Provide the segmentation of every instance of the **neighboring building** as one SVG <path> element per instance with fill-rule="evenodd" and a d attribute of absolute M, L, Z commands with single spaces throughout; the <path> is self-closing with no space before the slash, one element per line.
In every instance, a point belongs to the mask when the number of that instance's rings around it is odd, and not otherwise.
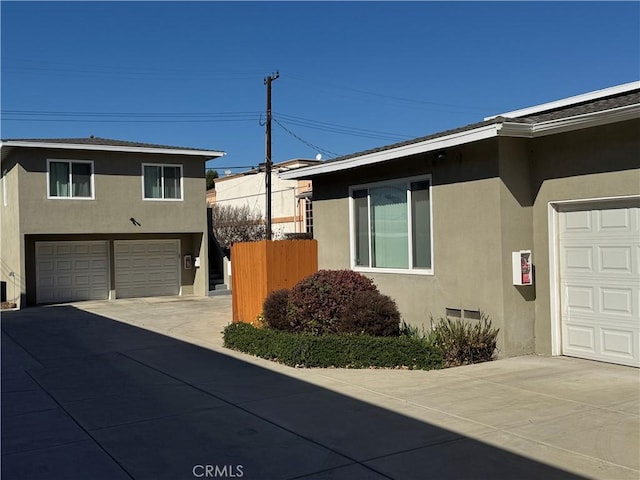
<path fill-rule="evenodd" d="M 0 279 L 7 284 L 7 296 L 20 306 L 81 300 L 163 295 L 208 295 L 208 240 L 206 206 L 202 201 L 205 191 L 205 161 L 222 156 L 224 152 L 121 141 L 90 137 L 73 139 L 30 139 L 1 141 L 2 240 L 0 245 L 1 263 Z M 12 291 L 14 279 L 17 290 Z"/>
<path fill-rule="evenodd" d="M 475 319 L 482 310 L 500 330 L 498 347 L 501 357 L 532 353 L 574 356 L 640 367 L 640 82 L 635 82 L 488 118 L 479 123 L 279 174 L 285 180 L 313 179 L 314 235 L 319 244 L 319 268 L 349 268 L 371 276 L 382 292 L 394 298 L 408 324 L 429 326 L 430 319 L 449 315 Z"/>
<path fill-rule="evenodd" d="M 282 180 L 277 174 L 306 166 L 318 164 L 318 160 L 294 159 L 273 165 L 272 182 L 271 186 L 272 192 L 272 224 L 275 237 L 289 233 L 313 233 L 313 222 L 311 196 L 311 182 L 307 180 Z M 266 201 L 265 172 L 261 170 L 250 170 L 242 173 L 216 178 L 215 183 L 215 189 L 207 190 L 207 203 L 210 207 L 214 204 L 239 206 L 248 205 L 252 211 L 258 213 L 264 218 L 266 211 Z"/>

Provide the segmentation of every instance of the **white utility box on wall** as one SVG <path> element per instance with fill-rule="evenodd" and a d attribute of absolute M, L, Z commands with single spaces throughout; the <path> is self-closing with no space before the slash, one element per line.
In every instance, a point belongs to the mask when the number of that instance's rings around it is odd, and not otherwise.
<path fill-rule="evenodd" d="M 513 283 L 515 285 L 533 285 L 533 266 L 531 250 L 519 250 L 521 251 L 512 252 Z"/>

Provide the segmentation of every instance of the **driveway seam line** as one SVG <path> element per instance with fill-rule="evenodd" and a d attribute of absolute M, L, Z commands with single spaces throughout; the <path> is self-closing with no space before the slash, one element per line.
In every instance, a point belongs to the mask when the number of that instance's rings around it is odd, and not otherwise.
<path fill-rule="evenodd" d="M 250 415 L 306 441 L 329 451 L 353 463 L 356 463 L 369 470 L 391 480 L 393 480 L 393 478 L 355 459 L 344 453 L 342 453 L 329 446 L 323 444 L 318 441 L 314 440 L 303 435 L 260 415 L 232 402 L 204 390 L 199 387 L 161 370 L 147 364 L 134 358 L 128 357 L 133 361 L 159 372 L 184 383 L 199 391 L 215 398 Z M 124 352 L 123 355 L 127 356 Z"/>
<path fill-rule="evenodd" d="M 50 392 L 46 390 L 40 382 L 27 371 L 24 372 L 31 378 L 59 407 L 98 447 L 101 450 L 117 465 L 121 468 L 123 472 L 133 480 L 136 480 L 127 469 L 113 456 L 92 436 L 90 432 L 83 427 L 64 407 Z"/>
<path fill-rule="evenodd" d="M 470 422 L 490 429 L 493 431 L 476 434 L 464 434 L 469 438 L 476 438 L 483 437 L 491 433 L 500 432 L 515 436 L 524 440 L 539 444 L 554 449 L 613 466 L 629 470 L 633 472 L 638 472 L 638 470 L 623 465 L 575 451 L 567 449 L 516 433 L 510 430 L 514 426 L 504 427 L 499 427 L 490 425 L 471 419 L 443 411 L 439 409 L 419 404 L 413 401 L 407 400 L 364 387 L 338 379 L 336 379 L 326 376 L 325 378 L 338 381 L 349 386 L 354 386 L 369 393 L 373 393 L 395 400 L 423 409 L 429 410 L 461 420 Z M 588 407 L 593 410 L 599 407 L 574 401 L 574 403 Z M 601 410 L 609 411 L 609 409 L 604 408 Z"/>

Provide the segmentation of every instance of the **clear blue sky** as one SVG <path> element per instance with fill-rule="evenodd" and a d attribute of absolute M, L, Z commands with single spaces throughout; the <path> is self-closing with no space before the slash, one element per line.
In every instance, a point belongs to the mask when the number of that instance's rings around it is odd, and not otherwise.
<path fill-rule="evenodd" d="M 640 2 L 470 2 L 281 2 L 1 2 L 2 138 L 82 137 L 92 135 L 126 140 L 224 150 L 227 156 L 208 165 L 220 169 L 264 162 L 265 149 L 264 118 L 266 94 L 263 78 L 279 69 L 280 76 L 273 87 L 273 161 L 278 162 L 297 157 L 312 158 L 321 152 L 324 159 L 341 154 L 348 154 L 473 123 L 488 116 L 640 79 Z"/>

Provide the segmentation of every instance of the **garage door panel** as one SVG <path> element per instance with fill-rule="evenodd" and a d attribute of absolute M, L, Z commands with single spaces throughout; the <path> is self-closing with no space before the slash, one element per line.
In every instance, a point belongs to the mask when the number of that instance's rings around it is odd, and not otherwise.
<path fill-rule="evenodd" d="M 564 218 L 561 224 L 561 229 L 563 233 L 568 234 L 582 232 L 590 232 L 592 229 L 592 217 L 588 211 L 574 211 L 572 212 L 565 212 Z"/>
<path fill-rule="evenodd" d="M 152 296 L 175 295 L 179 294 L 180 288 L 180 245 L 178 240 L 115 241 L 116 267 L 116 294 L 118 298 Z"/>
<path fill-rule="evenodd" d="M 640 366 L 640 237 L 638 233 L 640 207 L 622 208 L 588 209 L 560 213 L 559 230 L 562 342 L 563 354 L 630 365 Z"/>
<path fill-rule="evenodd" d="M 595 328 L 584 325 L 579 326 L 567 325 L 564 332 L 566 337 L 567 345 L 576 350 L 580 350 L 587 353 L 592 353 L 596 351 L 595 341 L 596 337 L 595 332 Z"/>
<path fill-rule="evenodd" d="M 632 332 L 625 330 L 610 329 L 602 328 L 601 332 L 602 350 L 612 356 L 616 356 L 630 360 L 633 360 L 633 348 L 634 344 Z"/>
<path fill-rule="evenodd" d="M 108 298 L 109 292 L 108 257 L 108 246 L 106 241 L 79 242 L 75 241 L 62 241 L 58 242 L 36 242 L 36 302 L 41 303 L 51 303 L 84 300 L 103 299 Z"/>

